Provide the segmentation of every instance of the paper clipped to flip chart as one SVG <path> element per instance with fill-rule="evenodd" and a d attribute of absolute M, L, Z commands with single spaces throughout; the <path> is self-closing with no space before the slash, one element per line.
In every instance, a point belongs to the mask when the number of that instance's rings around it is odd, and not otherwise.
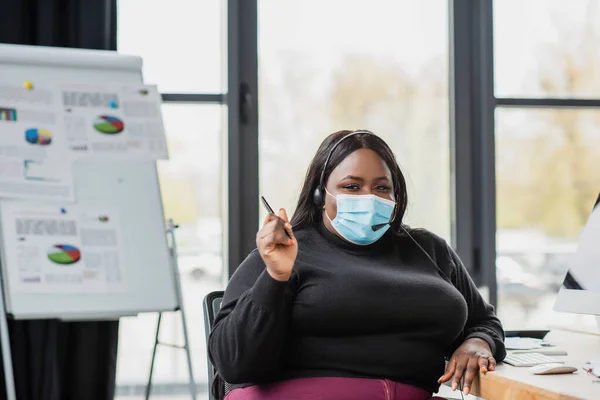
<path fill-rule="evenodd" d="M 33 198 L 43 200 L 55 200 L 72 201 L 74 194 L 70 157 L 64 134 L 64 120 L 61 114 L 61 102 L 58 92 L 53 89 L 29 90 L 22 87 L 1 85 L 0 90 L 0 197 Z"/>
<path fill-rule="evenodd" d="M 123 246 L 118 215 L 114 210 L 76 206 L 72 205 L 63 207 L 24 202 L 5 201 L 1 203 L 2 233 L 4 244 L 4 264 L 7 269 L 9 290 L 14 293 L 100 293 L 121 292 L 127 289 L 123 258 Z"/>
<path fill-rule="evenodd" d="M 161 97 L 155 85 L 94 85 L 72 84 L 70 85 L 61 85 L 60 89 L 62 98 L 67 140 L 71 154 L 76 158 L 99 156 L 108 156 L 147 160 L 168 159 L 167 144 L 161 112 Z"/>

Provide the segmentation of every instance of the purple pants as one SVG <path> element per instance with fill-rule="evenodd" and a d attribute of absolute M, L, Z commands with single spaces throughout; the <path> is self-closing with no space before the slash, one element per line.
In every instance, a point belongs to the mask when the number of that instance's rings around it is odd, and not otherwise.
<path fill-rule="evenodd" d="M 349 378 L 337 377 L 323 377 L 321 378 L 303 378 L 277 382 L 272 384 L 251 386 L 233 390 L 226 396 L 224 400 L 426 400 L 443 399 L 439 397 L 433 397 L 425 389 L 384 379 Z"/>

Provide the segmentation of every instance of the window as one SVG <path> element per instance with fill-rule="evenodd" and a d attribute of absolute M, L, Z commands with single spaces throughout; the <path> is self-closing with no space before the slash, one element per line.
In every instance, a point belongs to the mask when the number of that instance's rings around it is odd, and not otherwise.
<path fill-rule="evenodd" d="M 450 190 L 448 118 L 448 47 L 447 1 L 437 0 L 430 2 L 381 0 L 368 2 L 326 1 L 265 1 L 259 1 L 259 63 L 260 128 L 259 132 L 260 190 L 274 208 L 286 207 L 291 216 L 309 163 L 320 143 L 330 133 L 343 129 L 368 129 L 384 138 L 394 151 L 407 178 L 409 201 L 407 220 L 411 225 L 425 227 L 448 239 L 450 235 Z"/>
<path fill-rule="evenodd" d="M 219 105 L 163 105 L 163 112 L 171 160 L 159 161 L 159 174 L 166 219 L 173 219 L 180 226 L 177 230 L 178 259 L 196 383 L 206 387 L 199 393 L 207 393 L 207 371 L 205 337 L 203 320 L 202 303 L 204 296 L 210 292 L 224 289 L 224 276 L 222 240 L 222 216 L 224 204 L 222 197 L 223 145 L 224 138 L 223 115 L 224 107 Z M 119 387 L 117 394 L 124 394 L 130 390 L 139 390 L 147 381 L 157 320 L 155 314 L 143 314 L 136 317 L 121 319 L 119 343 L 117 381 Z M 185 353 L 181 350 L 160 346 L 155 362 L 154 381 L 155 392 L 189 394 Z M 178 313 L 166 313 L 161 324 L 161 342 L 183 344 L 182 324 Z"/>
<path fill-rule="evenodd" d="M 553 312 L 554 301 L 578 242 L 578 237 L 589 216 L 599 190 L 600 177 L 597 144 L 600 134 L 598 127 L 600 112 L 596 107 L 600 93 L 600 53 L 598 49 L 600 30 L 595 22 L 600 16 L 600 3 L 595 0 L 574 0 L 568 3 L 558 0 L 531 0 L 526 2 L 503 0 L 494 2 L 494 29 L 495 93 L 499 107 L 496 111 L 496 241 L 497 249 L 496 274 L 498 285 L 498 310 L 506 328 L 546 328 L 551 324 L 587 324 L 585 317 Z M 546 108 L 516 108 L 533 106 Z M 508 105 L 514 108 L 501 108 Z"/>
<path fill-rule="evenodd" d="M 499 314 L 507 329 L 546 328 L 548 323 L 572 322 L 574 315 L 556 313 L 552 311 L 556 294 L 564 278 L 571 256 L 576 250 L 579 235 L 588 218 L 600 190 L 600 149 L 597 145 L 600 141 L 600 110 L 572 109 L 500 109 L 496 111 L 497 261 L 496 265 L 499 299 Z"/>
<path fill-rule="evenodd" d="M 145 82 L 158 85 L 165 98 L 175 104 L 164 103 L 162 109 L 171 159 L 157 162 L 165 219 L 172 219 L 179 226 L 176 232 L 178 259 L 194 373 L 199 399 L 206 399 L 208 392 L 206 352 L 202 305 L 203 297 L 211 291 L 224 289 L 225 280 L 223 238 L 225 230 L 226 209 L 224 179 L 227 160 L 227 134 L 225 98 L 222 94 L 226 89 L 224 82 L 227 76 L 224 53 L 225 35 L 226 0 L 176 0 L 166 3 L 160 0 L 118 0 L 118 45 L 120 53 L 142 55 Z M 157 320 L 155 314 L 141 314 L 136 317 L 122 318 L 120 324 L 116 398 L 143 395 L 148 378 Z M 171 398 L 189 398 L 187 362 L 184 351 L 159 345 L 153 376 L 153 395 L 167 395 Z M 183 332 L 179 313 L 165 313 L 161 325 L 161 342 L 183 345 Z"/>
<path fill-rule="evenodd" d="M 600 18 L 600 3 L 596 0 L 571 0 L 567 2 L 563 0 L 502 0 L 494 2 L 496 96 L 501 97 L 531 97 L 566 98 L 574 97 L 591 98 L 600 96 L 600 26 L 597 22 Z"/>
<path fill-rule="evenodd" d="M 220 93 L 226 91 L 225 82 L 223 47 L 225 42 L 224 23 L 225 0 L 173 0 L 166 2 L 162 0 L 118 0 L 118 48 L 120 53 L 140 55 L 144 60 L 144 78 L 147 83 L 157 84 L 161 92 L 176 93 L 202 92 L 207 93 Z"/>

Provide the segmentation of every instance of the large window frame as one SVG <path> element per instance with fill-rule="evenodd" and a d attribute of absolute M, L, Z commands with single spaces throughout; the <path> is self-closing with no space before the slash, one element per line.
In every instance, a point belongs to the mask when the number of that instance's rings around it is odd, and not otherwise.
<path fill-rule="evenodd" d="M 477 285 L 488 288 L 490 302 L 496 305 L 497 297 L 495 270 L 495 200 L 494 137 L 493 55 L 492 0 L 449 0 L 449 46 L 450 52 L 449 75 L 450 165 L 451 177 L 452 243 Z M 230 276 L 253 247 L 258 223 L 258 101 L 257 95 L 258 71 L 257 0 L 228 0 L 228 92 L 226 96 L 229 111 L 228 190 L 228 271 Z"/>

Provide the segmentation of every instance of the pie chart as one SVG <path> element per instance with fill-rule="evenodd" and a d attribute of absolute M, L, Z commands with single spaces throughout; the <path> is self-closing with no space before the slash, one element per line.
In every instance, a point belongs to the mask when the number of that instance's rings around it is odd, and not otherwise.
<path fill-rule="evenodd" d="M 28 143 L 33 144 L 37 144 L 42 146 L 49 145 L 52 140 L 52 134 L 48 130 L 35 128 L 25 130 L 25 139 Z"/>
<path fill-rule="evenodd" d="M 94 122 L 94 127 L 98 132 L 106 134 L 117 134 L 123 131 L 124 127 L 124 122 L 118 118 L 112 116 L 104 115 L 97 118 Z"/>
<path fill-rule="evenodd" d="M 79 249 L 71 245 L 65 244 L 53 245 L 48 251 L 47 254 L 49 260 L 57 264 L 66 265 L 75 263 L 81 259 L 81 253 Z"/>

